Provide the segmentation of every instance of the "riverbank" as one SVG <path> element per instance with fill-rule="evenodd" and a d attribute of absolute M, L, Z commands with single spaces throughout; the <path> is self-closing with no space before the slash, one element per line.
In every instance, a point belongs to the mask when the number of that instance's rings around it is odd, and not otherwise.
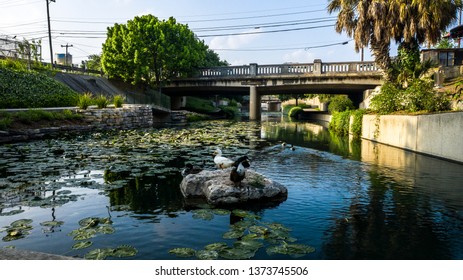
<path fill-rule="evenodd" d="M 38 121 L 33 121 L 25 123 L 17 122 L 13 123 L 10 128 L 4 130 L 0 130 L 0 143 L 12 143 L 16 142 L 34 140 L 57 136 L 66 133 L 77 133 L 93 131 L 99 131 L 111 129 L 132 129 L 148 127 L 152 127 L 157 122 L 162 122 L 166 121 L 166 115 L 171 119 L 171 114 L 161 114 L 155 118 L 151 107 L 143 105 L 125 105 L 121 108 L 111 108 L 97 109 L 95 108 L 84 110 L 79 109 L 75 107 L 57 108 L 45 108 L 44 111 L 59 111 L 67 110 L 81 117 L 70 120 L 50 120 L 42 119 Z M 14 110 L 2 110 L 10 113 Z"/>

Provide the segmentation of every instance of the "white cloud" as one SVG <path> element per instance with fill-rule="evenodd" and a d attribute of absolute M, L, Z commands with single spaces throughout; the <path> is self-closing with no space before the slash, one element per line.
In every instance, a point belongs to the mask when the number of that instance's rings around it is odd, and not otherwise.
<path fill-rule="evenodd" d="M 287 53 L 283 55 L 283 61 L 287 63 L 291 62 L 294 63 L 312 63 L 315 58 L 316 58 L 313 53 L 300 49 L 302 50 L 297 50 L 290 53 Z"/>
<path fill-rule="evenodd" d="M 258 33 L 254 34 L 242 35 L 220 36 L 222 37 L 213 37 L 209 43 L 209 47 L 212 49 L 237 49 L 242 48 L 248 46 L 253 42 L 257 40 L 261 35 Z M 241 33 L 253 32 L 256 32 L 256 29 L 245 31 Z"/>

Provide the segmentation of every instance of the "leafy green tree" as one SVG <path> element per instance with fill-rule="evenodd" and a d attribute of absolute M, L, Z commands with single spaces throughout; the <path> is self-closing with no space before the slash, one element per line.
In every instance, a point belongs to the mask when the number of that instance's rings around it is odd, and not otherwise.
<path fill-rule="evenodd" d="M 86 68 L 90 70 L 101 71 L 102 67 L 101 66 L 101 55 L 95 54 L 93 54 L 88 56 L 88 60 L 86 61 L 85 62 Z"/>
<path fill-rule="evenodd" d="M 186 25 L 178 23 L 172 17 L 167 20 L 160 20 L 152 15 L 144 15 L 130 20 L 125 24 L 117 24 L 108 28 L 106 41 L 103 45 L 103 51 L 101 59 L 103 70 L 110 78 L 121 78 L 125 81 L 134 84 L 144 84 L 160 86 L 162 81 L 167 80 L 173 77 L 189 75 L 198 67 L 220 60 L 212 55 L 206 44 L 198 39 L 192 31 Z"/>
<path fill-rule="evenodd" d="M 430 45 L 437 43 L 440 40 L 442 32 L 457 18 L 457 11 L 462 5 L 462 0 L 435 0 L 435 1 L 423 0 L 330 0 L 328 6 L 328 11 L 331 13 L 338 12 L 336 27 L 336 31 L 340 33 L 344 31 L 349 36 L 354 38 L 356 51 L 369 45 L 374 55 L 377 65 L 383 70 L 385 79 L 389 81 L 393 79 L 389 70 L 392 62 L 389 53 L 391 40 L 395 40 L 398 43 L 407 44 L 416 42 L 419 44 L 426 43 Z"/>
<path fill-rule="evenodd" d="M 442 38 L 436 45 L 435 48 L 440 49 L 449 49 L 454 48 L 456 47 L 453 41 L 453 39 L 446 38 Z"/>

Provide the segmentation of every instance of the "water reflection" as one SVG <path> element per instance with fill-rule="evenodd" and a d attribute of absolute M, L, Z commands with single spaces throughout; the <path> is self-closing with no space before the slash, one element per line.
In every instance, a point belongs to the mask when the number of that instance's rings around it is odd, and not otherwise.
<path fill-rule="evenodd" d="M 348 191 L 349 200 L 345 206 L 333 212 L 333 208 L 329 207 L 332 222 L 324 229 L 321 257 L 329 259 L 461 259 L 463 244 L 460 237 L 463 231 L 463 184 L 462 165 L 441 160 L 364 140 L 356 143 L 349 143 L 348 139 L 338 139 L 322 126 L 312 130 L 314 124 L 294 123 L 287 123 L 283 126 L 273 125 L 264 126 L 262 135 L 269 139 L 292 142 L 307 147 L 328 151 L 351 159 L 362 160 L 356 165 L 351 163 L 349 172 L 352 178 L 344 177 L 343 170 L 337 169 L 337 175 L 345 179 L 343 192 Z M 300 165 L 309 164 L 305 171 L 314 174 L 325 173 L 325 178 L 319 177 L 320 180 L 331 180 L 332 170 L 326 166 L 320 168 L 321 160 L 315 160 L 317 153 L 296 159 Z M 322 206 L 318 211 L 323 212 L 326 206 Z M 301 133 L 304 129 L 310 132 Z"/>
<path fill-rule="evenodd" d="M 23 238 L 0 244 L 53 253 L 83 256 L 86 251 L 71 251 L 74 241 L 67 233 L 77 228 L 81 219 L 87 217 L 105 217 L 111 214 L 115 233 L 96 238 L 94 247 L 128 244 L 140 250 L 137 259 L 176 259 L 167 252 L 174 247 L 191 247 L 199 251 L 212 242 L 232 242 L 223 238 L 224 233 L 230 230 L 231 226 L 241 222 L 242 218 L 231 213 L 226 215 L 213 214 L 212 219 L 198 219 L 196 215 L 201 204 L 184 201 L 179 188 L 182 178 L 179 171 L 186 162 L 199 163 L 206 160 L 206 169 L 213 169 L 212 149 L 221 145 L 225 154 L 231 158 L 247 154 L 250 158 L 254 170 L 288 187 L 288 198 L 285 202 L 269 204 L 255 203 L 231 207 L 225 210 L 244 209 L 259 217 L 258 226 L 280 223 L 291 230 L 291 237 L 301 244 L 316 247 L 316 252 L 302 256 L 307 259 L 463 259 L 463 169 L 461 165 L 365 141 L 353 142 L 330 133 L 326 123 L 311 123 L 269 119 L 263 122 L 207 122 L 173 130 L 141 130 L 90 134 L 77 137 L 0 146 L 0 232 L 17 219 L 34 219 L 33 227 L 45 230 L 43 236 L 32 233 Z M 263 241 L 267 247 L 257 250 L 254 259 L 293 259 L 285 254 L 266 254 L 269 245 Z M 64 154 L 56 155 L 53 151 L 57 148 L 64 148 Z M 294 151 L 287 148 L 291 144 L 296 146 Z M 46 239 L 53 235 L 53 243 Z M 289 143 L 285 149 L 281 142 Z M 64 224 L 45 223 L 59 221 Z"/>

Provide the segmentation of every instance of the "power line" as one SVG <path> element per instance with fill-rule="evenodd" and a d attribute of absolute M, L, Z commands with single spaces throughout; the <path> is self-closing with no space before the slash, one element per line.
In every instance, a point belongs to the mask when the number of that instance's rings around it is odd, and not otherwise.
<path fill-rule="evenodd" d="M 222 21 L 229 21 L 238 20 L 249 19 L 264 18 L 275 17 L 292 15 L 303 14 L 319 12 L 326 12 L 326 9 L 322 9 L 318 10 L 313 10 L 296 12 L 288 13 L 270 14 L 266 15 L 262 15 L 243 17 L 222 18 L 209 19 L 199 20 L 194 20 L 188 21 L 189 23 L 208 22 L 215 21 L 213 22 Z"/>
<path fill-rule="evenodd" d="M 312 49 L 321 48 L 339 45 L 344 45 L 353 40 L 350 40 L 346 41 L 334 43 L 304 47 L 298 47 L 278 48 L 264 48 L 244 49 L 222 49 L 216 48 L 212 50 L 217 51 L 226 51 L 245 52 L 250 52 L 259 51 L 257 52 L 266 51 L 275 51 L 296 50 L 307 50 Z"/>
<path fill-rule="evenodd" d="M 334 17 L 326 17 L 324 18 L 320 18 L 301 20 L 286 21 L 278 22 L 266 23 L 262 23 L 238 25 L 215 27 L 197 28 L 193 28 L 192 31 L 197 32 L 210 32 L 217 31 L 236 30 L 240 29 L 259 28 L 271 28 L 276 27 L 291 26 L 309 24 L 325 22 L 330 21 L 334 21 L 337 19 Z"/>
<path fill-rule="evenodd" d="M 234 36 L 251 35 L 260 34 L 277 33 L 286 32 L 297 31 L 315 29 L 330 27 L 334 27 L 334 23 L 329 25 L 313 26 L 311 27 L 297 28 L 278 30 L 260 31 L 250 32 L 234 33 L 222 34 L 218 34 L 198 35 L 197 37 L 201 38 L 214 37 Z"/>

